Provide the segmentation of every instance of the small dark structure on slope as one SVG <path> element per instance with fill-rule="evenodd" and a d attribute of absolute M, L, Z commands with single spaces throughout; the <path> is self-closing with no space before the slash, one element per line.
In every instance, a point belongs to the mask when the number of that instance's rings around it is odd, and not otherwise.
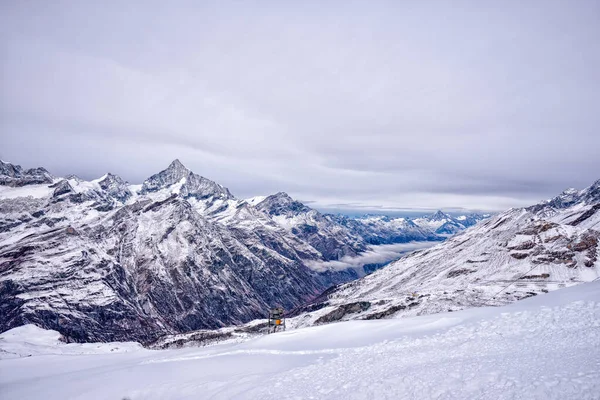
<path fill-rule="evenodd" d="M 278 331 L 285 331 L 285 322 L 284 309 L 281 307 L 272 308 L 269 312 L 268 325 L 268 333 L 274 333 Z"/>

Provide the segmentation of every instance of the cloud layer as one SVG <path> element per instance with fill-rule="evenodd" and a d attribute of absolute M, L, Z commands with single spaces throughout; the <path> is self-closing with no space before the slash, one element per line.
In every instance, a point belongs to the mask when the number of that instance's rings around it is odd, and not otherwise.
<path fill-rule="evenodd" d="M 411 252 L 435 246 L 436 242 L 409 242 L 411 243 L 392 244 L 371 246 L 368 250 L 355 257 L 345 256 L 339 260 L 322 262 L 306 262 L 310 267 L 318 271 L 335 270 L 342 271 L 351 268 L 357 268 L 371 264 L 383 264 L 398 259 L 403 255 Z"/>
<path fill-rule="evenodd" d="M 596 112 L 600 99 L 600 6 L 594 1 L 477 2 L 473 1 L 443 2 L 262 2 L 126 2 L 4 2 L 0 7 L 1 74 L 0 79 L 0 157 L 29 167 L 43 164 L 56 174 L 74 173 L 87 178 L 97 177 L 109 170 L 137 183 L 178 157 L 192 170 L 226 185 L 240 198 L 284 190 L 319 207 L 353 204 L 356 209 L 374 209 L 459 207 L 494 210 L 529 204 L 571 186 L 584 187 L 600 177 L 600 113 Z"/>

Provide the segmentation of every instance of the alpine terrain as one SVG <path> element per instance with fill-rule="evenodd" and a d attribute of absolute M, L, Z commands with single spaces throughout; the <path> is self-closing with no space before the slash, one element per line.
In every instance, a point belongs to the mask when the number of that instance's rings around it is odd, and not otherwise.
<path fill-rule="evenodd" d="M 341 285 L 328 291 L 308 305 L 296 310 L 293 325 L 300 326 L 355 319 L 378 319 L 396 316 L 409 316 L 454 311 L 466 308 L 492 305 L 497 306 L 557 289 L 595 280 L 600 276 L 599 244 L 600 236 L 600 180 L 583 190 L 569 189 L 552 199 L 526 208 L 511 209 L 460 233 L 434 247 L 412 253 L 361 279 Z M 449 219 L 438 213 L 427 223 L 449 231 Z"/>
<path fill-rule="evenodd" d="M 331 267 L 329 261 L 355 257 L 370 249 L 373 244 L 441 240 L 440 236 L 407 220 L 386 220 L 373 224 L 370 219 L 349 220 L 322 214 L 281 193 L 258 199 L 237 199 L 225 187 L 190 171 L 176 159 L 163 171 L 150 177 L 140 185 L 131 185 L 110 172 L 97 180 L 85 181 L 73 176 L 63 178 L 53 177 L 44 168 L 26 169 L 0 161 L 0 331 L 30 323 L 60 332 L 67 340 L 78 341 L 134 340 L 149 343 L 162 336 L 203 329 L 213 329 L 261 318 L 270 306 L 280 305 L 289 310 L 302 305 L 333 285 L 358 278 L 368 271 L 359 265 Z"/>

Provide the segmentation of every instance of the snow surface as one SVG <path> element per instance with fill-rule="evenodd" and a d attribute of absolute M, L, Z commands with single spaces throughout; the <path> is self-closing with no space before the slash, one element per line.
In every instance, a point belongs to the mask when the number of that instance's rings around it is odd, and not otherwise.
<path fill-rule="evenodd" d="M 266 199 L 268 197 L 266 196 L 256 196 L 244 200 L 244 201 L 253 206 L 255 206 Z"/>
<path fill-rule="evenodd" d="M 21 187 L 14 187 L 4 186 L 0 185 L 0 199 L 10 199 L 26 197 L 39 198 L 43 198 L 51 196 L 55 189 L 50 187 L 50 185 L 46 184 L 37 184 L 33 185 L 29 185 Z"/>
<path fill-rule="evenodd" d="M 600 280 L 532 298 L 503 307 L 471 309 L 457 312 L 391 320 L 353 321 L 282 332 L 241 343 L 231 343 L 202 348 L 156 351 L 118 343 L 98 345 L 93 354 L 85 354 L 93 344 L 60 344 L 55 333 L 28 326 L 15 329 L 0 335 L 0 398 L 5 399 L 230 399 L 262 399 L 266 398 L 309 399 L 598 399 L 600 391 Z M 114 353 L 113 348 L 125 348 L 129 353 Z"/>

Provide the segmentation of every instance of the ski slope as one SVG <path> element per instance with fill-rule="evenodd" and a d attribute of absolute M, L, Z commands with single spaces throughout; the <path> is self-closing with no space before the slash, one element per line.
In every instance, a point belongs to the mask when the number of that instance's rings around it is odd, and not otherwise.
<path fill-rule="evenodd" d="M 130 343 L 90 344 L 60 344 L 55 333 L 30 326 L 17 328 L 0 335 L 0 399 L 116 399 L 262 399 L 266 398 L 309 399 L 600 399 L 600 280 L 527 299 L 504 307 L 471 309 L 457 312 L 390 320 L 352 321 L 288 331 L 239 343 L 227 343 L 209 347 L 172 350 L 147 350 Z"/>

